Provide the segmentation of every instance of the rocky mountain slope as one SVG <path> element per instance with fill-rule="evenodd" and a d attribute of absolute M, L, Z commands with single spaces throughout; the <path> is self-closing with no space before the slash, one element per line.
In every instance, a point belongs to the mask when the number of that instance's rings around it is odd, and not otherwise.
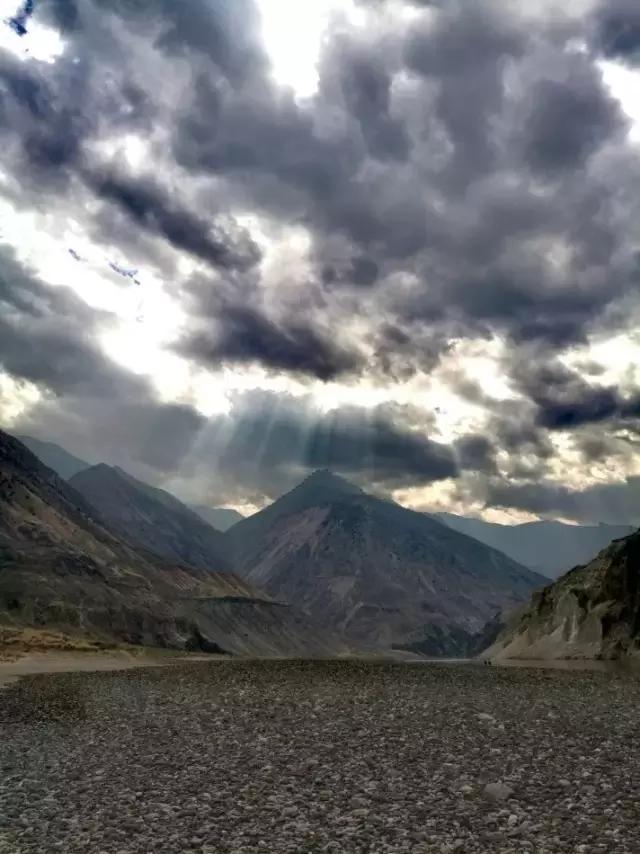
<path fill-rule="evenodd" d="M 94 507 L 113 530 L 170 561 L 184 562 L 206 569 L 230 569 L 222 533 L 214 529 L 197 514 L 169 493 L 138 480 L 119 468 L 100 464 L 81 471 L 69 480 L 69 484 L 76 490 Z"/>
<path fill-rule="evenodd" d="M 246 518 L 234 509 L 211 507 L 203 505 L 191 505 L 190 508 L 215 529 L 222 532 L 226 531 L 236 523 Z"/>
<path fill-rule="evenodd" d="M 49 626 L 74 633 L 138 644 L 259 655 L 327 655 L 342 648 L 325 633 L 312 627 L 304 616 L 293 609 L 269 599 L 236 575 L 167 562 L 119 537 L 105 523 L 86 499 L 37 459 L 23 444 L 0 430 L 0 626 Z"/>
<path fill-rule="evenodd" d="M 303 606 L 310 614 L 357 642 L 379 647 L 394 646 L 418 652 L 443 655 L 463 653 L 468 633 L 478 630 L 497 610 L 528 598 L 532 590 L 544 584 L 544 579 L 498 552 L 426 516 L 372 496 L 347 481 L 328 472 L 317 472 L 266 509 L 236 524 L 225 535 L 237 572 L 275 597 Z"/>
<path fill-rule="evenodd" d="M 630 527 L 601 524 L 592 526 L 570 525 L 555 521 L 540 521 L 514 525 L 504 525 L 447 513 L 436 513 L 434 517 L 451 527 L 501 551 L 523 565 L 554 579 L 574 566 L 588 562 L 613 540 L 629 535 L 634 530 Z"/>
<path fill-rule="evenodd" d="M 640 652 L 640 531 L 610 544 L 588 564 L 574 568 L 554 583 L 533 594 L 527 607 L 510 615 L 495 627 L 495 639 L 490 647 L 482 654 L 486 657 L 532 659 L 587 658 L 615 658 Z"/>
<path fill-rule="evenodd" d="M 65 480 L 69 479 L 84 469 L 89 468 L 92 464 L 75 456 L 59 445 L 52 442 L 43 441 L 27 436 L 15 437 L 37 456 L 39 460 Z"/>

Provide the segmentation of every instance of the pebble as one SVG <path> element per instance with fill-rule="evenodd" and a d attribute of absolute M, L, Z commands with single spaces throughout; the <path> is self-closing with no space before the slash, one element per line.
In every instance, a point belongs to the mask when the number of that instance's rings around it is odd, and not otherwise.
<path fill-rule="evenodd" d="M 640 809 L 635 787 L 640 770 L 636 751 L 640 682 L 630 675 L 454 665 L 400 664 L 353 661 L 236 661 L 119 672 L 30 677 L 10 685 L 0 695 L 0 854 L 307 854 L 452 854 L 631 854 L 640 850 Z"/>
<path fill-rule="evenodd" d="M 488 798 L 495 801 L 505 801 L 512 797 L 514 792 L 513 788 L 500 782 L 486 784 L 483 790 L 484 795 Z"/>

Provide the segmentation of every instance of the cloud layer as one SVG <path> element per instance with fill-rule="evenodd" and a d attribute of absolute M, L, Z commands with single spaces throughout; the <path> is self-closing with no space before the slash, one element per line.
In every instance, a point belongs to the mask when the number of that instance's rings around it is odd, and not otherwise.
<path fill-rule="evenodd" d="M 161 377 L 130 372 L 99 343 L 119 318 L 90 308 L 74 289 L 50 285 L 24 262 L 25 246 L 5 244 L 0 282 L 0 366 L 7 375 L 40 388 L 42 397 L 18 425 L 75 447 L 92 438 L 91 457 L 117 459 L 158 482 L 173 478 L 184 492 L 207 494 L 211 499 L 261 502 L 313 467 L 329 466 L 384 492 L 447 482 L 441 494 L 475 505 L 596 519 L 616 491 L 634 489 L 634 445 L 640 401 L 633 371 L 608 377 L 584 366 L 597 342 L 632 335 L 638 318 L 640 163 L 627 116 L 603 79 L 603 60 L 632 69 L 639 63 L 640 18 L 633 2 L 578 3 L 565 9 L 535 2 L 413 3 L 413 15 L 399 16 L 399 2 L 365 4 L 366 27 L 335 15 L 322 42 L 317 93 L 304 99 L 274 81 L 261 34 L 260 8 L 249 0 L 149 0 L 41 0 L 22 25 L 57 30 L 64 49 L 50 64 L 4 52 L 0 56 L 0 131 L 4 199 L 19 213 L 50 217 L 52 235 L 62 234 L 65 221 L 80 223 L 93 243 L 149 272 L 180 309 L 180 328 L 163 346 L 194 375 L 257 376 L 246 393 L 228 391 L 228 414 L 205 418 L 206 406 L 187 387 L 171 401 L 157 394 Z M 460 352 L 470 344 L 491 355 L 505 389 L 502 398 L 469 378 Z M 329 382 L 345 388 L 385 390 L 376 406 L 326 405 L 315 392 Z M 459 416 L 445 419 L 433 395 L 456 398 Z M 560 481 L 578 458 L 584 475 L 568 486 Z M 391 407 L 413 387 L 425 390 L 424 398 Z M 620 522 L 639 519 L 623 501 Z M 608 460 L 618 481 L 602 474 Z"/>

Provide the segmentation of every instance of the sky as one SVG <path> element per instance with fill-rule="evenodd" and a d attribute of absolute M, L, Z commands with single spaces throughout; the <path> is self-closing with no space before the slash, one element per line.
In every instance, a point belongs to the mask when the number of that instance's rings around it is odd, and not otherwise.
<path fill-rule="evenodd" d="M 232 506 L 246 512 L 266 504 L 316 468 L 330 468 L 368 489 L 419 510 L 444 510 L 512 522 L 538 518 L 640 524 L 640 334 L 640 96 L 640 8 L 634 0 L 305 0 L 145 0 L 0 0 L 0 424 L 9 431 L 55 441 L 82 458 L 116 464 L 190 502 Z"/>

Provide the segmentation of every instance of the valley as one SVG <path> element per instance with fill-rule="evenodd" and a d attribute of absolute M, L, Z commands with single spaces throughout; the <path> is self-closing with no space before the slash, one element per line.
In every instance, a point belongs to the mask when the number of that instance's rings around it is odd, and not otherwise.
<path fill-rule="evenodd" d="M 614 555 L 613 562 L 599 556 L 564 575 L 552 586 L 549 579 L 435 516 L 411 510 L 369 493 L 328 470 L 318 470 L 265 508 L 246 518 L 220 507 L 207 512 L 235 522 L 222 533 L 206 521 L 206 507 L 191 508 L 170 493 L 139 480 L 118 467 L 85 464 L 60 446 L 27 439 L 58 471 L 49 468 L 18 440 L 0 431 L 0 627 L 50 629 L 101 644 L 129 644 L 244 656 L 396 655 L 432 657 L 498 656 L 502 658 L 617 657 L 634 653 L 638 639 L 635 534 L 615 541 L 602 554 Z M 593 529 L 583 528 L 570 548 L 583 548 Z M 479 522 L 456 518 L 455 525 L 471 531 Z M 601 538 L 619 529 L 603 527 L 596 529 Z M 558 527 L 568 549 L 568 526 Z"/>
<path fill-rule="evenodd" d="M 0 854 L 640 854 L 640 0 L 0 0 Z"/>

